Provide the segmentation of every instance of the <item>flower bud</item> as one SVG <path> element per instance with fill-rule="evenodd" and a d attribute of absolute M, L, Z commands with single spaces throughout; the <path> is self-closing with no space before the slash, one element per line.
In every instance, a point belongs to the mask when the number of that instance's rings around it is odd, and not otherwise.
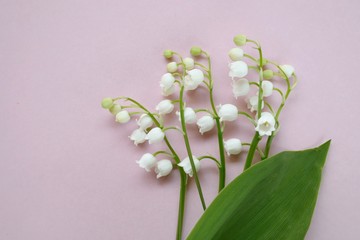
<path fill-rule="evenodd" d="M 193 176 L 193 172 L 191 164 L 189 157 L 187 157 L 181 161 L 178 165 L 178 166 L 183 168 L 184 172 L 190 176 L 191 177 Z M 192 157 L 195 167 L 196 172 L 198 172 L 200 168 L 200 161 L 194 156 L 192 156 Z"/>
<path fill-rule="evenodd" d="M 233 78 L 236 77 L 241 78 L 247 75 L 248 73 L 248 66 L 245 62 L 241 61 L 236 61 L 229 64 L 230 71 L 229 72 L 229 76 Z"/>
<path fill-rule="evenodd" d="M 240 46 L 241 46 L 245 45 L 247 41 L 247 37 L 244 35 L 238 34 L 240 35 L 236 35 L 233 40 L 235 44 L 235 45 Z"/>
<path fill-rule="evenodd" d="M 174 91 L 175 90 L 174 85 L 175 80 L 174 76 L 170 73 L 167 73 L 163 75 L 160 82 L 160 86 L 162 90 L 162 94 L 165 96 L 171 95 Z"/>
<path fill-rule="evenodd" d="M 185 122 L 186 124 L 190 124 L 195 123 L 197 119 L 196 120 L 196 115 L 195 111 L 191 108 L 190 107 L 186 107 L 184 110 L 184 114 Z M 179 117 L 179 121 L 181 122 L 181 119 L 180 112 L 177 111 L 176 113 Z"/>
<path fill-rule="evenodd" d="M 269 81 L 265 80 L 263 80 L 262 83 L 263 97 L 267 97 L 272 95 L 273 89 L 273 83 Z"/>
<path fill-rule="evenodd" d="M 257 121 L 257 125 L 255 129 L 257 131 L 258 131 L 260 136 L 265 136 L 263 135 L 271 136 L 273 131 L 275 131 L 275 124 L 276 122 L 274 117 L 271 113 L 267 112 L 262 112 L 261 115 L 260 119 Z"/>
<path fill-rule="evenodd" d="M 197 121 L 197 125 L 199 128 L 199 132 L 202 134 L 211 130 L 215 126 L 215 122 L 213 118 L 214 117 L 208 116 L 210 115 L 206 115 L 202 117 Z"/>
<path fill-rule="evenodd" d="M 285 73 L 286 77 L 289 78 L 291 77 L 295 70 L 293 66 L 289 65 L 282 65 L 278 67 L 282 68 L 281 69 L 282 71 L 281 71 L 279 71 L 280 74 L 284 77 L 285 77 L 283 73 L 281 72 L 283 71 Z"/>
<path fill-rule="evenodd" d="M 145 140 L 148 140 L 149 144 L 158 143 L 162 141 L 164 139 L 165 135 L 163 131 L 158 127 L 154 127 L 156 128 L 151 129 L 147 134 L 145 138 Z"/>
<path fill-rule="evenodd" d="M 104 98 L 101 103 L 102 107 L 105 109 L 110 109 L 113 105 L 113 99 L 108 97 L 109 98 Z"/>
<path fill-rule="evenodd" d="M 251 97 L 247 99 L 246 99 L 248 110 L 249 108 L 251 112 L 257 111 L 258 109 L 258 96 L 256 95 Z M 265 108 L 264 107 L 264 101 L 262 101 L 262 105 L 261 109 Z"/>
<path fill-rule="evenodd" d="M 234 79 L 232 85 L 232 90 L 233 94 L 236 99 L 240 96 L 244 96 L 248 94 L 250 90 L 250 85 L 248 80 L 244 78 L 240 78 L 242 79 Z"/>
<path fill-rule="evenodd" d="M 173 73 L 177 71 L 178 67 L 176 62 L 171 62 L 167 64 L 167 70 L 169 73 Z"/>
<path fill-rule="evenodd" d="M 153 167 L 155 167 L 156 163 L 156 159 L 153 155 L 149 153 L 145 153 L 140 159 L 141 160 L 136 161 L 140 167 L 145 169 L 148 172 L 150 172 Z"/>
<path fill-rule="evenodd" d="M 137 119 L 137 124 L 140 128 L 145 130 L 146 129 L 152 126 L 153 125 L 153 121 L 151 117 L 150 116 L 146 114 L 142 114 L 138 120 Z"/>
<path fill-rule="evenodd" d="M 130 116 L 128 112 L 129 111 L 124 110 L 122 110 L 116 114 L 116 122 L 122 123 L 126 123 L 130 120 Z"/>
<path fill-rule="evenodd" d="M 113 104 L 113 106 L 108 110 L 114 115 L 115 115 L 119 112 L 120 112 L 122 108 L 121 107 L 119 104 Z"/>
<path fill-rule="evenodd" d="M 130 136 L 129 135 L 130 140 L 134 141 L 134 143 L 136 146 L 140 143 L 142 143 L 146 141 L 145 136 L 146 138 L 146 134 L 143 129 L 139 128 L 141 129 L 138 129 L 134 130 Z"/>
<path fill-rule="evenodd" d="M 173 55 L 173 51 L 168 49 L 163 52 L 163 56 L 168 59 L 172 57 Z"/>
<path fill-rule="evenodd" d="M 242 144 L 240 140 L 236 138 L 232 138 L 224 142 L 224 147 L 226 151 L 229 156 L 232 155 L 236 155 L 240 153 L 242 148 Z"/>
<path fill-rule="evenodd" d="M 194 68 L 195 64 L 194 59 L 187 57 L 188 58 L 184 58 L 183 61 L 185 65 L 186 70 L 190 70 Z"/>
<path fill-rule="evenodd" d="M 184 81 L 184 88 L 186 91 L 189 90 L 194 90 L 203 82 L 204 78 L 204 73 L 200 70 L 198 69 L 194 69 L 186 72 L 189 73 L 185 76 Z"/>
<path fill-rule="evenodd" d="M 157 175 L 156 177 L 158 178 L 169 175 L 171 172 L 173 168 L 172 162 L 169 160 L 165 159 L 157 162 L 154 170 Z"/>
<path fill-rule="evenodd" d="M 229 52 L 228 54 L 230 58 L 232 61 L 236 61 L 241 60 L 244 54 L 244 51 L 240 48 L 232 48 Z"/>
<path fill-rule="evenodd" d="M 200 56 L 202 52 L 202 49 L 200 47 L 194 46 L 190 49 L 190 52 L 193 57 L 194 56 Z"/>
<path fill-rule="evenodd" d="M 163 100 L 157 105 L 155 109 L 158 111 L 160 115 L 168 114 L 169 113 L 173 111 L 174 107 L 174 106 L 171 102 L 170 100 L 166 99 L 164 100 Z"/>
<path fill-rule="evenodd" d="M 268 69 L 269 70 L 265 70 L 263 73 L 263 78 L 266 79 L 272 79 L 273 78 L 274 72 L 272 70 Z"/>
<path fill-rule="evenodd" d="M 218 114 L 220 118 L 220 121 L 233 121 L 237 119 L 238 115 L 238 110 L 236 106 L 231 104 L 227 104 L 223 105 L 220 105 L 219 109 Z"/>

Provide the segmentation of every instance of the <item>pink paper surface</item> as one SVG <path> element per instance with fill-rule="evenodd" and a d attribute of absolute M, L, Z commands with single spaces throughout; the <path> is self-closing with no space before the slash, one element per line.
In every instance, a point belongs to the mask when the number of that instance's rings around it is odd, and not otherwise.
<path fill-rule="evenodd" d="M 230 80 L 228 76 L 228 50 L 233 47 L 232 37 L 241 32 L 261 42 L 265 55 L 279 62 L 293 64 L 301 82 L 289 99 L 281 117 L 281 131 L 273 143 L 272 154 L 287 149 L 295 150 L 316 146 L 331 138 L 332 142 L 312 223 L 306 239 L 317 240 L 360 239 L 359 227 L 360 217 L 358 206 L 360 199 L 359 185 L 360 149 L 357 135 L 360 129 L 359 118 L 359 77 L 360 47 L 359 43 L 360 1 L 353 0 L 339 1 L 287 1 L 283 0 L 265 1 L 113 1 L 69 1 L 1 0 L 0 5 L 0 112 L 0 240 L 64 240 L 175 239 L 179 182 L 177 171 L 165 179 L 156 180 L 155 175 L 140 169 L 135 162 L 146 151 L 161 149 L 162 144 L 151 148 L 146 145 L 137 148 L 126 138 L 136 126 L 133 122 L 122 126 L 115 124 L 112 117 L 99 106 L 102 97 L 124 95 L 132 96 L 152 108 L 162 99 L 158 85 L 166 63 L 161 54 L 164 49 L 171 48 L 186 55 L 192 45 L 203 46 L 213 57 L 216 102 L 244 105 L 232 97 Z M 188 233 L 203 211 L 192 181 L 188 190 L 184 234 Z M 199 174 L 208 204 L 217 192 L 217 170 L 210 161 L 204 164 Z M 216 153 L 216 141 L 214 132 L 202 137 L 192 127 L 191 140 L 196 154 Z M 242 170 L 246 150 L 240 160 L 232 159 L 228 161 L 228 182 Z M 181 156 L 185 157 L 184 144 L 174 131 L 170 136 Z M 186 97 L 206 103 L 207 93 L 202 89 Z M 243 128 L 229 125 L 240 134 L 226 133 L 226 137 L 251 136 Z"/>

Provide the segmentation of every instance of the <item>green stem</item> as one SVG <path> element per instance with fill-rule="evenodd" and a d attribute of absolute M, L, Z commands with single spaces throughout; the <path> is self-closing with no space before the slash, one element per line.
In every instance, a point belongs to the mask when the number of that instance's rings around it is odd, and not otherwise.
<path fill-rule="evenodd" d="M 183 221 L 184 217 L 185 200 L 186 194 L 186 184 L 187 178 L 186 173 L 182 170 L 180 168 L 180 186 L 179 201 L 178 214 L 177 229 L 176 236 L 176 240 L 181 240 L 182 238 Z"/>
<path fill-rule="evenodd" d="M 201 186 L 196 169 L 194 162 L 192 153 L 190 145 L 185 121 L 184 110 L 184 103 L 183 99 L 184 91 L 184 86 L 182 86 L 180 90 L 180 103 L 179 101 L 180 109 L 180 114 L 182 130 L 184 134 L 183 135 L 186 148 L 190 162 L 193 174 L 198 191 L 203 209 L 205 210 L 206 208 L 205 200 L 204 199 Z"/>
<path fill-rule="evenodd" d="M 260 44 L 255 41 L 251 40 L 247 40 L 250 42 L 256 43 L 259 54 L 259 86 L 258 103 L 258 107 L 257 111 L 258 119 L 260 119 L 261 115 L 263 96 L 262 82 L 263 80 L 263 57 L 262 50 Z M 253 158 L 259 142 L 260 142 L 261 138 L 258 133 L 256 130 L 256 132 L 251 143 L 251 144 L 246 160 L 244 167 L 244 171 L 249 168 L 252 164 Z"/>
<path fill-rule="evenodd" d="M 211 68 L 211 61 L 210 57 L 208 53 L 204 51 L 203 53 L 204 53 L 207 58 L 208 62 L 208 67 L 209 71 L 208 72 L 209 78 L 208 78 L 210 83 L 208 87 L 209 87 L 209 93 L 211 106 L 214 114 L 216 123 L 218 140 L 219 149 L 220 161 L 221 166 L 219 168 L 219 183 L 218 192 L 219 192 L 225 187 L 226 177 L 226 169 L 225 152 L 223 136 L 223 131 L 221 127 L 220 119 L 217 112 L 214 102 L 213 95 L 213 82 Z"/>
<path fill-rule="evenodd" d="M 251 143 L 249 150 L 244 167 L 244 171 L 249 168 L 252 164 L 252 161 L 258 144 L 261 139 L 258 132 L 256 132 Z"/>

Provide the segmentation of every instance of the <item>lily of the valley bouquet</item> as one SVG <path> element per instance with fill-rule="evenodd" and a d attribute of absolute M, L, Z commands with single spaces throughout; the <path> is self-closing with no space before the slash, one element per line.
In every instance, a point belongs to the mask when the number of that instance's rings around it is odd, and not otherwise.
<path fill-rule="evenodd" d="M 259 43 L 242 35 L 236 35 L 234 39 L 235 47 L 229 51 L 229 82 L 232 81 L 232 92 L 237 101 L 247 101 L 247 109 L 242 109 L 236 105 L 227 103 L 221 104 L 216 103 L 213 96 L 214 82 L 210 55 L 200 47 L 193 47 L 189 50 L 192 57 L 185 57 L 172 50 L 164 50 L 164 57 L 168 59 L 167 72 L 161 77 L 160 86 L 162 94 L 165 98 L 154 108 L 149 108 L 132 98 L 124 96 L 103 99 L 102 107 L 109 110 L 115 117 L 116 122 L 125 123 L 135 118 L 138 126 L 129 136 L 135 145 L 147 142 L 157 147 L 156 151 L 145 153 L 135 162 L 147 172 L 154 172 L 157 178 L 164 178 L 175 170 L 180 172 L 179 205 L 176 239 L 182 239 L 182 233 L 186 195 L 188 185 L 195 183 L 204 212 L 187 238 L 193 240 L 219 239 L 262 240 L 270 239 L 283 240 L 304 239 L 310 224 L 318 193 L 322 170 L 330 143 L 330 140 L 317 148 L 300 151 L 288 151 L 269 156 L 270 148 L 280 128 L 280 115 L 290 95 L 297 83 L 297 79 L 294 67 L 286 64 L 279 64 L 265 56 Z M 218 195 L 208 207 L 205 202 L 202 188 L 198 173 L 204 160 L 212 160 L 217 167 L 219 176 Z M 197 124 L 200 135 L 206 135 L 216 131 L 218 143 L 218 155 L 193 153 L 188 133 L 190 124 Z M 229 155 L 238 155 L 242 151 L 247 152 L 243 172 L 230 183 L 226 184 L 226 162 Z M 223 134 L 227 131 L 226 122 L 249 121 L 253 135 L 252 141 L 244 142 L 241 137 L 241 133 L 231 132 L 232 138 L 224 139 Z M 199 87 L 206 88 L 208 92 L 209 105 L 201 108 L 194 108 L 187 102 L 184 93 L 188 91 L 196 91 Z M 178 131 L 184 142 L 184 146 L 174 146 L 167 136 L 168 131 Z M 180 122 L 176 125 L 167 125 L 164 116 L 169 114 L 176 114 Z M 185 146 L 187 153 L 185 157 L 178 154 L 177 149 Z M 275 97 L 279 101 L 271 101 Z"/>

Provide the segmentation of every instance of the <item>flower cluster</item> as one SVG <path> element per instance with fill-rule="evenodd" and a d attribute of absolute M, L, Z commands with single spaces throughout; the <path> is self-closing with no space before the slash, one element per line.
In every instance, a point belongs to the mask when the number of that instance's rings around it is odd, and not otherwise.
<path fill-rule="evenodd" d="M 211 71 L 211 60 L 209 54 L 200 47 L 192 47 L 190 51 L 191 57 L 183 57 L 178 53 L 171 50 L 165 50 L 163 54 L 169 61 L 166 66 L 167 72 L 162 75 L 159 82 L 161 93 L 164 97 L 152 110 L 147 108 L 135 100 L 128 97 L 104 98 L 101 104 L 104 109 L 108 109 L 115 117 L 115 121 L 119 123 L 128 123 L 134 115 L 138 116 L 136 122 L 137 128 L 130 134 L 129 139 L 136 145 L 145 143 L 154 144 L 162 143 L 166 144 L 166 149 L 161 148 L 157 152 L 144 154 L 135 162 L 147 172 L 153 171 L 157 178 L 168 176 L 174 169 L 178 169 L 181 177 L 181 189 L 185 188 L 189 177 L 193 177 L 196 185 L 203 208 L 206 208 L 200 182 L 197 174 L 203 159 L 209 159 L 215 162 L 219 170 L 219 192 L 225 187 L 226 165 L 226 155 L 239 155 L 245 146 L 249 148 L 244 166 L 244 170 L 251 166 L 256 151 L 262 160 L 268 157 L 273 138 L 279 129 L 279 116 L 290 93 L 297 83 L 294 68 L 290 65 L 280 65 L 268 59 L 263 57 L 261 47 L 259 43 L 242 35 L 236 35 L 234 39 L 235 46 L 227 53 L 230 59 L 228 76 L 231 80 L 232 92 L 234 96 L 234 102 L 215 105 L 213 95 L 214 82 Z M 219 146 L 219 156 L 193 154 L 188 133 L 188 127 L 192 124 L 196 125 L 201 136 L 216 128 Z M 224 141 L 225 122 L 233 122 L 238 120 L 239 116 L 243 116 L 253 124 L 254 137 L 251 142 L 242 141 L 239 137 L 235 135 Z M 185 91 L 195 91 L 200 87 L 206 88 L 209 93 L 209 105 L 202 108 L 194 108 L 187 103 L 184 95 Z M 181 158 L 167 136 L 169 130 L 177 130 L 184 141 L 187 155 Z M 175 112 L 180 123 L 176 126 L 166 126 L 164 116 Z M 275 93 L 280 96 L 281 102 L 276 109 L 269 100 Z M 244 97 L 248 109 L 241 110 L 238 106 L 238 99 Z M 245 47 L 249 45 L 257 50 L 257 57 L 253 56 Z M 267 139 L 265 150 L 261 150 L 258 144 L 263 138 Z M 203 58 L 207 61 L 207 66 L 197 60 Z M 286 87 L 276 87 L 275 82 Z M 181 192 L 181 201 L 184 201 L 183 197 L 185 193 Z M 249 73 L 255 73 L 255 78 Z M 160 159 L 158 155 L 165 155 Z"/>

